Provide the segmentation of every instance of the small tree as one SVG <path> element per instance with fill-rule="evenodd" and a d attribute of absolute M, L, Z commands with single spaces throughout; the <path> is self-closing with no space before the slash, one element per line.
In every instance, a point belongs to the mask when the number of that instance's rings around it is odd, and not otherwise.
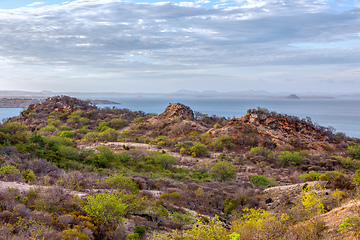
<path fill-rule="evenodd" d="M 203 144 L 199 142 L 196 142 L 190 149 L 191 154 L 194 158 L 195 157 L 205 156 L 208 151 L 208 148 Z"/>
<path fill-rule="evenodd" d="M 348 150 L 349 155 L 356 159 L 360 160 L 360 144 L 349 144 L 348 148 L 347 146 L 347 152 Z"/>
<path fill-rule="evenodd" d="M 217 162 L 210 170 L 212 177 L 219 181 L 230 181 L 235 178 L 236 174 L 236 169 L 232 163 L 225 161 L 220 161 L 222 162 Z"/>
<path fill-rule="evenodd" d="M 250 177 L 250 183 L 255 184 L 257 187 L 262 186 L 266 187 L 273 186 L 277 184 L 276 180 L 272 178 L 268 178 L 262 175 L 253 175 L 251 176 Z"/>
<path fill-rule="evenodd" d="M 132 193 L 136 193 L 140 190 L 139 189 L 136 183 L 135 183 L 127 177 L 122 174 L 114 174 L 104 179 L 105 183 L 106 183 L 113 189 L 126 190 L 124 191 Z"/>
<path fill-rule="evenodd" d="M 301 157 L 299 152 L 282 151 L 279 157 L 278 164 L 281 165 L 289 165 L 290 162 L 293 162 L 297 164 L 300 164 L 301 162 L 302 157 Z"/>
<path fill-rule="evenodd" d="M 123 203 L 121 196 L 117 193 L 101 193 L 97 194 L 88 196 L 86 204 L 80 207 L 90 216 L 93 217 L 96 224 L 104 224 L 104 225 L 108 224 L 112 221 L 115 221 L 119 223 L 123 223 L 125 212 L 126 207 L 127 209 L 127 204 Z"/>
<path fill-rule="evenodd" d="M 155 162 L 159 164 L 166 169 L 171 169 L 173 165 L 178 163 L 178 159 L 171 155 L 166 153 L 156 153 L 154 156 Z"/>
<path fill-rule="evenodd" d="M 225 135 L 221 136 L 217 139 L 211 143 L 210 142 L 210 147 L 216 151 L 221 151 L 225 149 L 223 148 L 229 149 L 233 149 L 237 146 L 233 143 L 233 140 L 231 136 L 230 136 Z"/>

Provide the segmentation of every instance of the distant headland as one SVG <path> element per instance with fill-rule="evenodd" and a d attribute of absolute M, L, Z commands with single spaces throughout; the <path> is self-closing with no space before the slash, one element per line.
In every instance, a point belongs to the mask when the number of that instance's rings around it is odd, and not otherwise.
<path fill-rule="evenodd" d="M 15 97 L 12 97 L 8 98 L 4 98 L 0 99 L 0 108 L 27 108 L 29 105 L 34 104 L 40 103 L 46 99 L 47 98 L 33 98 Z M 107 100 L 100 100 L 96 99 L 94 100 L 89 100 L 92 104 L 97 105 L 109 105 L 114 104 L 116 105 L 121 103 L 119 103 Z"/>

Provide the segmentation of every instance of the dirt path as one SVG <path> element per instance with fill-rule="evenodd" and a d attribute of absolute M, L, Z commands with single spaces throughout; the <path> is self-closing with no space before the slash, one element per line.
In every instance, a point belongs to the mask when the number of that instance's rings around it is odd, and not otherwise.
<path fill-rule="evenodd" d="M 0 191 L 8 190 L 12 188 L 20 191 L 20 193 L 25 193 L 29 191 L 31 189 L 35 189 L 39 188 L 44 189 L 52 188 L 52 186 L 33 185 L 25 183 L 13 182 L 8 182 L 0 181 Z M 89 193 L 73 191 L 66 189 L 65 190 L 65 191 L 72 195 L 75 195 L 81 198 L 85 197 Z"/>
<path fill-rule="evenodd" d="M 136 148 L 145 149 L 151 151 L 160 151 L 164 150 L 167 153 L 179 159 L 180 160 L 180 164 L 187 166 L 193 166 L 194 161 L 195 162 L 199 163 L 204 162 L 211 161 L 212 158 L 216 158 L 221 154 L 217 153 L 210 152 L 210 157 L 200 158 L 190 156 L 186 156 L 182 155 L 178 152 L 171 151 L 170 149 L 166 148 L 162 148 L 160 149 L 153 145 L 143 143 L 125 142 L 109 142 L 107 143 L 95 143 L 88 145 L 81 145 L 80 148 L 89 148 L 94 149 L 98 147 L 100 145 L 104 145 L 109 146 L 112 150 L 117 151 L 123 151 L 123 146 L 131 148 Z"/>

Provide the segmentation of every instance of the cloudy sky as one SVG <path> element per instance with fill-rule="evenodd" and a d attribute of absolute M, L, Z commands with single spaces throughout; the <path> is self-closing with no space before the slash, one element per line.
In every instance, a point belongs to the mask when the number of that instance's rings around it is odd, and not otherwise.
<path fill-rule="evenodd" d="M 307 91 L 320 92 L 360 92 L 360 0 L 221 0 L 217 1 L 201 0 L 184 2 L 180 1 L 132 0 L 128 1 L 108 0 L 83 0 L 71 1 L 45 0 L 37 2 L 29 0 L 0 0 L 0 90 L 59 91 L 173 92 L 180 89 L 229 91 L 262 90 L 273 92 L 285 91 L 298 93 Z"/>

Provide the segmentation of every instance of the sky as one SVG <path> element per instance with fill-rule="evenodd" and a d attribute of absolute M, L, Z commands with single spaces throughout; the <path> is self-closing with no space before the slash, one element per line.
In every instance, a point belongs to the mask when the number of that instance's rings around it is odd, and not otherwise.
<path fill-rule="evenodd" d="M 360 91 L 360 0 L 221 0 L 217 1 L 205 0 L 190 1 L 92 0 L 61 1 L 55 0 L 33 1 L 29 0 L 0 0 L 0 90 L 101 92 L 172 92 L 182 89 L 201 91 L 214 90 L 219 92 L 257 90 L 298 93 L 307 92 L 351 93 Z"/>

